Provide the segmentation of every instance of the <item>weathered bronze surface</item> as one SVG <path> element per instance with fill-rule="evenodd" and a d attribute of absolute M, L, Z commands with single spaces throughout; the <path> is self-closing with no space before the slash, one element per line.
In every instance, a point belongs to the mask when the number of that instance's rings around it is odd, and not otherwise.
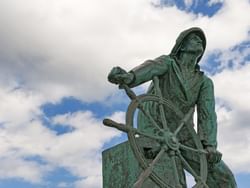
<path fill-rule="evenodd" d="M 206 45 L 206 39 L 203 31 L 199 28 L 191 28 L 182 32 L 177 39 L 174 47 L 169 55 L 163 55 L 153 60 L 149 60 L 128 72 L 119 67 L 114 67 L 109 74 L 108 79 L 111 83 L 117 84 L 125 90 L 131 101 L 126 114 L 126 124 L 120 124 L 108 119 L 104 119 L 104 124 L 118 129 L 127 133 L 130 145 L 126 143 L 115 147 L 103 153 L 103 171 L 104 181 L 103 188 L 150 188 L 155 187 L 168 188 L 172 187 L 177 188 L 186 188 L 184 169 L 194 176 L 196 181 L 195 188 L 236 188 L 237 186 L 233 175 L 231 171 L 221 159 L 222 155 L 217 149 L 217 123 L 216 119 L 214 94 L 212 81 L 201 71 L 198 64 L 204 52 Z M 130 89 L 151 80 L 152 82 L 147 93 L 143 95 L 138 96 Z M 197 110 L 197 133 L 194 129 L 193 116 L 195 107 Z"/>

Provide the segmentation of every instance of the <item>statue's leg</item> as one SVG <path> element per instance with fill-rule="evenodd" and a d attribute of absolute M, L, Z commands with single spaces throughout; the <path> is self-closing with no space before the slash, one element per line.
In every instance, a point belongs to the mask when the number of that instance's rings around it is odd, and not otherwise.
<path fill-rule="evenodd" d="M 209 187 L 210 188 L 237 188 L 237 185 L 234 177 L 231 171 L 226 164 L 222 161 L 220 161 L 220 162 L 214 165 L 212 165 L 208 164 L 208 171 L 207 184 Z M 199 172 L 199 167 L 200 167 L 198 162 L 192 160 L 188 160 L 187 158 L 187 160 L 192 168 L 193 168 L 198 175 Z"/>
<path fill-rule="evenodd" d="M 221 160 L 220 162 L 214 165 L 212 165 L 208 163 L 208 171 L 207 184 L 209 187 L 210 188 L 237 188 L 237 185 L 233 174 L 227 165 Z M 199 162 L 199 157 L 196 153 L 184 151 L 182 153 L 184 157 L 196 173 L 199 174 L 200 165 Z M 187 140 L 184 144 L 191 147 L 194 147 L 194 144 L 192 140 Z"/>
<path fill-rule="evenodd" d="M 222 161 L 220 161 L 220 162 L 214 165 L 209 165 L 208 170 L 208 174 L 207 183 L 209 187 L 214 188 L 237 188 L 237 185 L 234 177 L 233 174 L 227 165 Z"/>

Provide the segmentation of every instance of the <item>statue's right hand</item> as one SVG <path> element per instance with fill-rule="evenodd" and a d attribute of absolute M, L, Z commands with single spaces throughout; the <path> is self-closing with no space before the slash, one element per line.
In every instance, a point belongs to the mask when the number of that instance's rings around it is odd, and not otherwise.
<path fill-rule="evenodd" d="M 133 74 L 131 73 L 126 72 L 125 70 L 119 67 L 113 67 L 108 76 L 108 80 L 112 83 L 117 84 L 129 84 L 133 79 Z"/>
<path fill-rule="evenodd" d="M 217 149 L 211 146 L 206 147 L 205 149 L 207 152 L 207 159 L 209 163 L 215 164 L 221 161 L 222 157 L 222 153 L 220 153 L 220 152 L 216 150 Z"/>

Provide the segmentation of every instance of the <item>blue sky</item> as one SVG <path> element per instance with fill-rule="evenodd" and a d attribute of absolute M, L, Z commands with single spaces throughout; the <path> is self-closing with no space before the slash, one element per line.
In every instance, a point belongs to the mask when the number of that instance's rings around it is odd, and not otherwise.
<path fill-rule="evenodd" d="M 219 149 L 223 154 L 223 158 L 234 172 L 239 188 L 248 188 L 250 184 L 250 124 L 250 103 L 250 88 L 249 84 L 250 76 L 250 2 L 246 0 L 237 1 L 233 0 L 136 0 L 117 1 L 113 0 L 104 1 L 98 0 L 80 0 L 62 1 L 40 0 L 34 1 L 2 0 L 0 4 L 0 93 L 1 99 L 0 114 L 0 188 L 101 188 L 102 182 L 101 165 L 101 152 L 106 149 L 126 140 L 126 135 L 118 131 L 102 126 L 102 119 L 108 117 L 120 122 L 124 122 L 125 113 L 129 100 L 122 90 L 107 82 L 107 75 L 113 66 L 121 66 L 128 71 L 148 59 L 157 57 L 163 54 L 168 54 L 173 46 L 176 38 L 181 31 L 193 26 L 201 27 L 205 32 L 207 39 L 207 48 L 201 63 L 202 70 L 211 77 L 215 84 L 216 108 L 218 119 L 218 133 Z M 147 84 L 136 89 L 137 94 L 146 92 Z"/>

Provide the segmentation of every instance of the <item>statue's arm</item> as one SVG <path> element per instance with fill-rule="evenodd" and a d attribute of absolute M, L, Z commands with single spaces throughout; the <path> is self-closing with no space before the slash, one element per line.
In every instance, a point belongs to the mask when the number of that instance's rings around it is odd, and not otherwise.
<path fill-rule="evenodd" d="M 214 89 L 212 80 L 204 76 L 204 80 L 201 87 L 197 103 L 198 129 L 198 133 L 202 142 L 204 146 L 205 147 L 211 147 L 216 148 L 217 146 L 217 119 L 215 110 L 215 106 Z"/>
<path fill-rule="evenodd" d="M 129 72 L 133 74 L 133 80 L 129 85 L 130 87 L 134 87 L 144 83 L 148 81 L 153 79 L 154 76 L 159 76 L 163 74 L 167 71 L 170 61 L 169 56 L 164 55 L 159 57 L 154 60 L 148 60 L 146 61 L 142 64 L 136 67 Z"/>
<path fill-rule="evenodd" d="M 131 70 L 132 71 L 127 72 L 123 69 L 120 67 L 114 67 L 110 72 L 108 76 L 108 80 L 112 83 L 117 84 L 125 84 L 129 86 L 130 87 L 134 87 L 153 79 L 154 76 L 159 76 L 165 73 L 166 72 L 171 61 L 169 56 L 164 55 L 159 57 L 154 60 L 149 60 Z"/>

